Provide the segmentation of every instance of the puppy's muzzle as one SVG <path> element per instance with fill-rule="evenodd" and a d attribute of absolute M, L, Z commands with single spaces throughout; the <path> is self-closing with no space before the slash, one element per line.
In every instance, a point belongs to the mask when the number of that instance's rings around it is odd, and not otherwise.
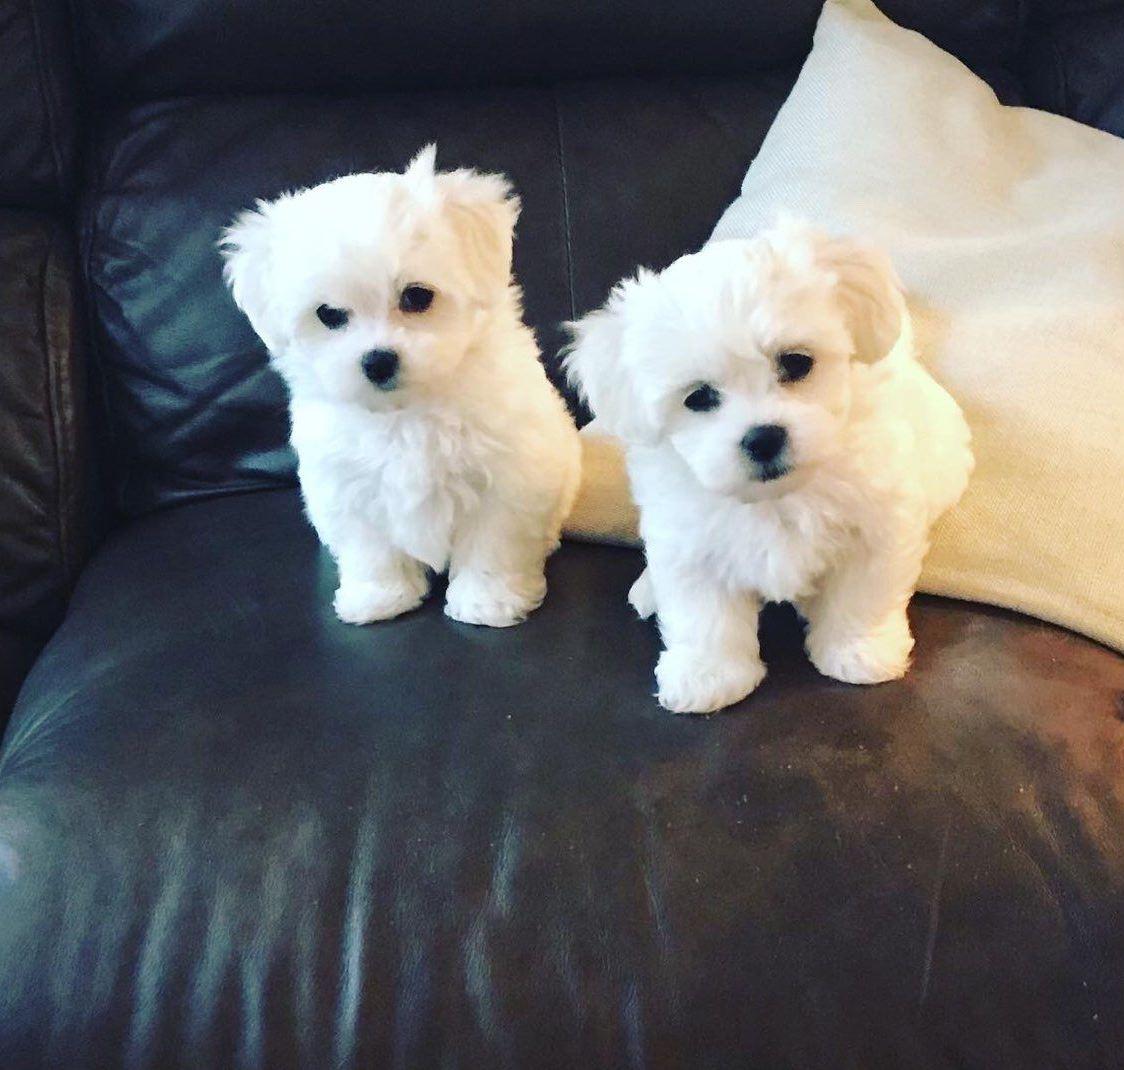
<path fill-rule="evenodd" d="M 786 429 L 779 425 L 770 424 L 753 427 L 742 439 L 740 445 L 742 450 L 757 468 L 759 478 L 766 481 L 778 478 L 786 473 L 789 468 L 783 462 L 782 456 L 788 444 L 788 435 Z"/>
<path fill-rule="evenodd" d="M 361 366 L 365 376 L 378 389 L 386 391 L 394 389 L 397 385 L 399 366 L 399 359 L 397 354 L 394 350 L 378 349 L 367 352 L 361 359 Z"/>

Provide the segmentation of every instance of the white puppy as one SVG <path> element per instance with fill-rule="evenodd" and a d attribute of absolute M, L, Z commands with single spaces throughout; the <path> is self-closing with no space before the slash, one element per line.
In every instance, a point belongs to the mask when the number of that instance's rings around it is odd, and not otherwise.
<path fill-rule="evenodd" d="M 429 570 L 450 570 L 445 613 L 462 622 L 502 627 L 517 623 L 540 604 L 545 594 L 544 561 L 555 545 L 578 483 L 580 456 L 574 424 L 543 370 L 532 331 L 521 320 L 521 296 L 511 277 L 513 231 L 519 205 L 504 177 L 465 170 L 436 174 L 430 145 L 402 173 L 354 174 L 265 203 L 239 217 L 222 238 L 228 284 L 290 389 L 292 433 L 307 514 L 340 568 L 334 607 L 342 621 L 362 623 L 395 617 L 417 606 L 429 590 Z"/>
<path fill-rule="evenodd" d="M 746 697 L 765 676 L 756 634 L 759 606 L 766 601 L 792 601 L 808 621 L 807 652 L 821 673 L 851 683 L 876 683 L 903 675 L 913 643 L 906 615 L 935 518 L 961 496 L 972 467 L 968 429 L 959 407 L 914 359 L 909 323 L 898 282 L 885 255 L 786 218 L 754 239 L 714 242 L 657 274 L 644 271 L 616 286 L 605 307 L 576 323 L 567 369 L 606 431 L 624 440 L 648 566 L 629 596 L 642 617 L 657 612 L 665 647 L 656 669 L 659 702 L 675 712 L 712 712 Z"/>

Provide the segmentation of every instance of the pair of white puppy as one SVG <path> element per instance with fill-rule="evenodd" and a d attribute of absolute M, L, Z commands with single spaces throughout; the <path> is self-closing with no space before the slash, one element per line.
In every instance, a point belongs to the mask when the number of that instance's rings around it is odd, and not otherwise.
<path fill-rule="evenodd" d="M 629 596 L 641 616 L 657 614 L 665 646 L 657 667 L 658 700 L 676 712 L 711 712 L 746 697 L 765 676 L 758 649 L 757 614 L 763 600 L 793 600 L 808 621 L 807 651 L 821 673 L 852 683 L 878 683 L 904 674 L 913 644 L 906 615 L 934 519 L 961 495 L 972 465 L 967 427 L 957 405 L 915 361 L 902 293 L 886 256 L 850 241 L 831 238 L 795 221 L 783 221 L 752 240 L 715 242 L 657 274 L 643 271 L 615 288 L 606 306 L 577 323 L 566 368 L 606 430 L 624 441 L 649 565 Z M 427 593 L 430 571 L 449 570 L 446 613 L 464 622 L 504 627 L 522 620 L 545 597 L 544 567 L 578 488 L 579 440 L 562 401 L 546 378 L 511 275 L 513 229 L 519 206 L 504 178 L 470 171 L 436 172 L 430 146 L 400 174 L 357 174 L 263 204 L 241 216 L 223 237 L 229 285 L 289 386 L 294 443 L 307 513 L 340 567 L 335 607 L 342 620 L 361 623 L 393 617 L 418 605 Z"/>

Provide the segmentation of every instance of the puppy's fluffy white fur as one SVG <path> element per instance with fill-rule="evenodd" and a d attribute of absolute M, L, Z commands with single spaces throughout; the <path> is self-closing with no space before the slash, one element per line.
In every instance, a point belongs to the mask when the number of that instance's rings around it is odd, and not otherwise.
<path fill-rule="evenodd" d="M 959 407 L 916 361 L 908 315 L 890 260 L 879 252 L 786 218 L 753 239 L 714 242 L 657 274 L 644 271 L 616 286 L 604 308 L 577 322 L 566 368 L 605 429 L 623 439 L 649 567 L 629 594 L 641 617 L 657 613 L 665 646 L 656 669 L 659 702 L 676 712 L 710 712 L 732 704 L 753 691 L 765 675 L 757 640 L 758 609 L 764 601 L 793 601 L 808 622 L 807 651 L 821 673 L 843 681 L 868 684 L 897 678 L 906 671 L 913 642 L 906 615 L 935 519 L 961 496 L 972 468 L 968 428 Z M 761 462 L 753 455 L 763 426 L 781 451 Z"/>
<path fill-rule="evenodd" d="M 394 617 L 419 605 L 429 588 L 429 570 L 450 570 L 445 612 L 455 620 L 504 627 L 522 620 L 545 597 L 544 559 L 555 546 L 578 483 L 580 456 L 574 423 L 543 372 L 533 334 L 521 321 L 521 296 L 511 277 L 513 232 L 519 206 L 504 177 L 467 170 L 436 173 L 434 146 L 428 146 L 400 173 L 355 174 L 279 198 L 241 215 L 223 237 L 227 281 L 289 387 L 293 442 L 307 514 L 340 568 L 334 607 L 342 621 L 362 623 Z M 396 372 L 377 383 L 364 370 L 364 356 L 382 352 L 396 357 Z M 403 308 L 408 287 L 433 294 L 425 310 Z"/>

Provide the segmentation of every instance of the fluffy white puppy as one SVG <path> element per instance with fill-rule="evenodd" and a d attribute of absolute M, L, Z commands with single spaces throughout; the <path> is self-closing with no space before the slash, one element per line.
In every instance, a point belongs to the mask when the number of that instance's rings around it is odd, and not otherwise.
<path fill-rule="evenodd" d="M 792 600 L 808 622 L 806 649 L 820 672 L 842 681 L 871 684 L 903 675 L 913 644 L 906 613 L 936 517 L 961 496 L 972 467 L 968 427 L 957 405 L 916 361 L 902 293 L 887 256 L 851 241 L 831 237 L 786 218 L 752 240 L 716 241 L 657 274 L 644 271 L 616 286 L 605 307 L 576 323 L 567 369 L 606 431 L 623 439 L 649 567 L 629 594 L 641 617 L 657 613 L 665 647 L 656 669 L 659 702 L 675 712 L 710 712 L 732 704 L 753 691 L 765 675 L 756 635 L 760 604 Z"/>
<path fill-rule="evenodd" d="M 521 319 L 521 295 L 511 278 L 513 232 L 519 205 L 504 177 L 467 170 L 436 173 L 434 146 L 428 146 L 400 173 L 354 174 L 282 197 L 241 215 L 224 234 L 225 274 L 236 301 L 268 348 L 273 364 L 287 382 L 301 488 L 309 517 L 340 568 L 334 607 L 341 620 L 357 624 L 391 618 L 417 607 L 428 591 L 430 571 L 450 571 L 445 613 L 462 622 L 501 627 L 517 623 L 540 604 L 545 594 L 544 560 L 556 545 L 578 482 L 580 455 L 574 424 L 541 366 L 534 336 Z"/>

